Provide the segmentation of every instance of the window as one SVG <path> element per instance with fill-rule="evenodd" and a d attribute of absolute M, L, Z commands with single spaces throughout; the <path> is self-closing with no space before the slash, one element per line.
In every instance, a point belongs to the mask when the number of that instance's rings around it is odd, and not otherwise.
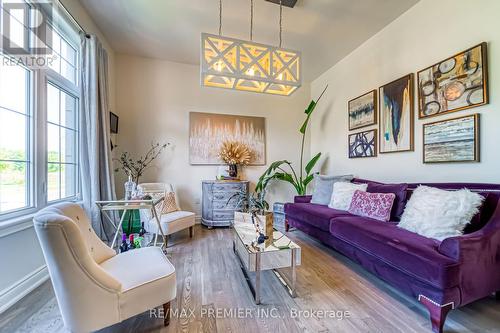
<path fill-rule="evenodd" d="M 30 179 L 31 174 L 31 124 L 30 101 L 31 92 L 30 87 L 30 71 L 20 66 L 7 66 L 2 63 L 0 67 L 0 214 L 11 211 L 29 207 L 31 203 Z"/>
<path fill-rule="evenodd" d="M 52 48 L 56 59 L 46 68 L 26 68 L 21 65 L 2 60 L 11 56 L 0 48 L 0 221 L 33 212 L 56 201 L 80 199 L 79 154 L 79 91 L 78 86 L 79 38 L 78 30 L 67 25 L 61 25 L 59 20 L 59 25 L 52 28 Z M 23 46 L 33 44 L 33 35 L 27 32 L 26 23 L 35 19 L 30 11 L 12 10 L 11 30 L 16 43 Z"/>
<path fill-rule="evenodd" d="M 48 202 L 70 197 L 74 197 L 78 192 L 78 151 L 77 102 L 77 98 L 69 94 L 60 88 L 49 82 L 47 85 L 47 191 Z"/>

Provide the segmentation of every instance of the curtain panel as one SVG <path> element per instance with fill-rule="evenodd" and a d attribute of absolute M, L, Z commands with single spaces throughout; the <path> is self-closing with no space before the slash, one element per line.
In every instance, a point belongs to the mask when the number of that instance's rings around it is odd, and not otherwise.
<path fill-rule="evenodd" d="M 85 209 L 92 222 L 93 227 L 98 235 L 103 239 L 109 240 L 114 232 L 112 226 L 108 223 L 104 223 L 99 209 L 94 202 L 98 200 L 116 200 L 115 188 L 112 163 L 109 116 L 108 91 L 108 58 L 107 53 L 95 35 L 81 35 L 81 48 L 82 52 L 80 84 L 81 91 L 80 110 L 80 122 L 81 126 L 80 137 L 80 159 L 82 186 L 82 195 Z"/>

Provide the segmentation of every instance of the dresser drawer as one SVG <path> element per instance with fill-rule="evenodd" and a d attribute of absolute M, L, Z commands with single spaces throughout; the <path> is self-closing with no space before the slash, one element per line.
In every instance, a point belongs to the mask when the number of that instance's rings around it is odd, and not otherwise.
<path fill-rule="evenodd" d="M 224 192 L 231 191 L 236 192 L 241 190 L 244 189 L 244 185 L 241 183 L 220 183 L 216 184 L 213 184 L 212 192 L 218 192 L 222 191 Z"/>
<path fill-rule="evenodd" d="M 238 210 L 242 205 L 240 204 L 238 205 L 239 198 L 235 197 L 228 202 L 227 200 L 221 201 L 213 201 L 212 205 L 213 209 L 218 210 Z"/>
<path fill-rule="evenodd" d="M 214 208 L 213 213 L 213 219 L 217 221 L 218 220 L 233 220 L 234 218 L 234 210 L 215 210 Z"/>
<path fill-rule="evenodd" d="M 213 202 L 219 201 L 228 202 L 229 200 L 234 201 L 238 201 L 239 197 L 238 192 L 213 192 L 212 195 L 212 201 L 215 201 Z"/>

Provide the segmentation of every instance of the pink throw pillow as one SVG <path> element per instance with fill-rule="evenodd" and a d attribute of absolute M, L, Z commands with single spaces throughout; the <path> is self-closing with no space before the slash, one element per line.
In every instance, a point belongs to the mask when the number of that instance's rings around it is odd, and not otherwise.
<path fill-rule="evenodd" d="M 395 193 L 372 193 L 356 190 L 353 196 L 348 212 L 354 215 L 366 217 L 386 222 L 390 220 L 391 212 L 395 197 Z"/>

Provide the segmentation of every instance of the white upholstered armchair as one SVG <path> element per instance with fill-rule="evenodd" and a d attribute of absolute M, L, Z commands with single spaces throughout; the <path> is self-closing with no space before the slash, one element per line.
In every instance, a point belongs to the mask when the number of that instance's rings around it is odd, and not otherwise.
<path fill-rule="evenodd" d="M 193 228 L 195 224 L 195 213 L 187 211 L 183 211 L 178 204 L 179 201 L 176 192 L 171 184 L 163 183 L 143 183 L 138 185 L 144 194 L 148 194 L 153 197 L 158 196 L 163 196 L 170 192 L 174 193 L 176 205 L 177 205 L 176 210 L 168 213 L 159 213 L 161 227 L 165 235 L 167 236 L 179 231 L 189 228 L 190 237 L 193 237 Z M 141 219 L 146 219 L 148 223 L 145 223 L 147 231 L 158 235 L 158 227 L 155 219 L 145 210 L 141 210 Z M 158 209 L 162 211 L 162 203 Z"/>
<path fill-rule="evenodd" d="M 87 332 L 97 330 L 119 322 L 163 304 L 165 313 L 169 313 L 170 303 L 176 296 L 176 277 L 174 268 L 159 247 L 146 247 L 117 254 L 100 240 L 92 228 L 89 220 L 84 211 L 79 205 L 71 203 L 62 203 L 44 209 L 37 214 L 34 219 L 35 228 L 48 268 L 60 310 L 66 327 L 73 332 Z M 164 324 L 167 325 L 169 316 L 165 316 Z"/>

